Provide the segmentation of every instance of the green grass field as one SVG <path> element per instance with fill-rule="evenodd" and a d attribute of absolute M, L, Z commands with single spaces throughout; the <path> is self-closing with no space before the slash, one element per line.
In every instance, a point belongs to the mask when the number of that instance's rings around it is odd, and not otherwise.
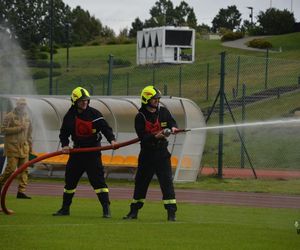
<path fill-rule="evenodd" d="M 36 196 L 31 200 L 18 200 L 8 195 L 7 205 L 15 210 L 16 214 L 8 216 L 0 214 L 1 249 L 88 249 L 204 249 L 226 249 L 230 250 L 241 249 L 276 249 L 280 250 L 299 249 L 300 241 L 300 235 L 297 235 L 293 224 L 295 219 L 300 219 L 299 211 L 292 209 L 280 209 L 210 205 L 201 205 L 182 203 L 178 204 L 177 222 L 166 222 L 166 212 L 160 202 L 147 202 L 139 215 L 138 221 L 125 221 L 121 219 L 128 211 L 129 201 L 112 200 L 112 219 L 101 219 L 101 209 L 96 199 L 82 198 L 74 198 L 70 217 L 54 217 L 50 215 L 60 207 L 61 197 L 40 197 Z"/>

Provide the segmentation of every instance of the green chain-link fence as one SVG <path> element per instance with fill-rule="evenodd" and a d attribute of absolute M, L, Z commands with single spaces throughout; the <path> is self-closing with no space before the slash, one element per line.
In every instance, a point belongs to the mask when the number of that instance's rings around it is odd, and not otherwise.
<path fill-rule="evenodd" d="M 225 60 L 224 93 L 237 123 L 260 122 L 274 120 L 290 119 L 295 117 L 295 111 L 300 110 L 300 95 L 298 87 L 300 86 L 300 61 L 285 60 L 272 57 L 273 53 L 266 52 L 264 56 L 260 57 L 226 55 Z M 207 116 L 220 88 L 220 55 L 207 62 L 184 65 L 153 65 L 111 69 L 112 74 L 111 81 L 107 74 L 98 75 L 88 74 L 77 76 L 73 74 L 65 73 L 53 80 L 53 94 L 68 95 L 75 86 L 81 85 L 89 90 L 94 95 L 139 95 L 141 90 L 145 85 L 153 84 L 161 90 L 165 95 L 186 97 L 193 100 L 199 105 L 203 112 Z M 299 169 L 300 157 L 297 148 L 299 140 L 299 123 L 293 123 L 268 126 L 255 126 L 239 128 L 239 132 L 245 143 L 246 148 L 255 169 Z M 241 145 L 241 141 L 236 129 L 224 129 L 224 145 L 223 168 L 246 169 L 250 168 L 249 162 Z M 209 130 L 202 165 L 206 167 L 218 167 L 218 130 Z M 219 125 L 218 101 L 206 126 Z M 47 81 L 36 80 L 35 84 L 38 88 L 38 94 L 49 94 L 46 90 Z M 233 124 L 232 118 L 225 103 L 224 124 Z M 98 66 L 108 68 L 107 64 Z M 107 93 L 110 87 L 112 93 Z"/>

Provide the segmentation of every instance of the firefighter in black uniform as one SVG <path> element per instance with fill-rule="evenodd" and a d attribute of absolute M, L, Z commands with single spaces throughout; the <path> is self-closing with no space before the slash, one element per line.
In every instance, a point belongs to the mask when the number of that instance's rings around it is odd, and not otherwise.
<path fill-rule="evenodd" d="M 166 138 L 169 134 L 165 133 L 166 129 L 174 133 L 178 130 L 176 122 L 168 110 L 164 107 L 159 106 L 161 94 L 159 90 L 152 86 L 147 86 L 142 90 L 141 97 L 142 106 L 135 118 L 135 130 L 141 142 L 141 148 L 138 160 L 138 167 L 135 179 L 135 184 L 133 200 L 130 206 L 130 212 L 122 219 L 137 219 L 138 211 L 143 207 L 149 185 L 152 179 L 154 174 L 156 174 L 160 185 L 163 196 L 163 200 L 164 206 L 167 211 L 169 221 L 175 221 L 176 219 L 175 215 L 177 208 L 174 189 L 172 179 L 172 174 L 170 157 L 171 157 L 167 147 L 168 146 L 168 142 Z"/>
<path fill-rule="evenodd" d="M 100 146 L 101 138 L 101 132 L 114 147 L 115 141 L 115 137 L 112 131 L 112 129 L 104 119 L 101 113 L 97 110 L 89 106 L 90 96 L 87 90 L 81 87 L 78 87 L 73 90 L 71 97 L 72 105 L 64 117 L 59 136 L 61 143 L 62 149 L 64 153 L 69 153 L 69 137 L 71 136 L 75 148 L 93 147 Z M 89 152 L 70 154 L 65 173 L 65 184 L 63 196 L 62 208 L 52 215 L 55 216 L 64 216 L 70 214 L 70 206 L 78 183 L 83 173 L 86 172 L 90 183 L 94 189 L 103 208 L 103 218 L 111 218 L 109 197 L 108 193 L 109 191 L 104 178 L 104 171 L 101 159 L 101 154 L 100 150 L 95 152 Z"/>

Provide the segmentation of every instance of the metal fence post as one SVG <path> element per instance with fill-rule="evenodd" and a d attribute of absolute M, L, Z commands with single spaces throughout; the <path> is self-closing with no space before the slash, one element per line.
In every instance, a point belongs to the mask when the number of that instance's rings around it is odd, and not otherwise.
<path fill-rule="evenodd" d="M 180 64 L 179 71 L 179 97 L 183 96 L 182 95 L 182 67 Z"/>
<path fill-rule="evenodd" d="M 126 93 L 128 97 L 129 94 L 129 73 L 127 73 L 126 78 L 127 88 L 127 92 Z"/>
<path fill-rule="evenodd" d="M 110 54 L 109 57 L 109 65 L 108 78 L 108 82 L 107 95 L 112 95 L 112 76 L 113 60 L 113 55 Z"/>
<path fill-rule="evenodd" d="M 221 56 L 220 75 L 220 94 L 219 113 L 219 127 L 220 125 L 219 131 L 219 135 L 218 154 L 218 177 L 221 178 L 223 177 L 222 171 L 223 165 L 223 136 L 224 138 L 223 130 L 222 126 L 224 125 L 224 104 L 225 94 L 224 90 L 225 80 L 225 63 L 226 53 L 222 51 Z"/>
<path fill-rule="evenodd" d="M 153 87 L 155 84 L 155 75 L 156 71 L 155 73 L 155 67 L 153 67 L 152 76 L 152 81 Z"/>
<path fill-rule="evenodd" d="M 237 65 L 237 74 L 236 78 L 237 76 L 236 87 L 235 97 L 239 96 L 238 95 L 239 89 L 239 83 L 240 69 L 240 56 L 238 56 Z"/>
<path fill-rule="evenodd" d="M 165 83 L 164 85 L 164 95 L 167 96 L 168 94 L 168 87 Z"/>
<path fill-rule="evenodd" d="M 246 112 L 245 114 L 246 109 L 245 108 L 246 104 L 245 100 L 246 94 L 246 86 L 244 83 L 242 86 L 242 115 L 241 113 L 242 119 L 242 123 L 244 123 L 246 118 Z M 241 131 L 241 168 L 244 168 L 245 166 L 245 153 L 244 148 L 242 144 L 245 140 L 245 136 L 244 129 L 242 126 Z"/>
<path fill-rule="evenodd" d="M 209 80 L 210 76 L 209 73 L 210 69 L 210 65 L 211 64 L 207 63 L 207 68 L 206 72 L 207 70 L 206 81 L 206 100 L 208 100 L 209 96 Z"/>
<path fill-rule="evenodd" d="M 49 79 L 49 95 L 52 95 L 53 91 L 53 8 L 54 8 L 53 4 L 53 0 L 51 0 L 50 3 L 50 20 L 49 27 L 50 25 L 49 39 L 50 45 L 49 43 L 50 49 L 50 56 Z"/>
<path fill-rule="evenodd" d="M 266 54 L 266 58 L 265 73 L 265 89 L 269 88 L 268 87 L 268 74 L 269 60 L 269 50 L 267 47 Z"/>

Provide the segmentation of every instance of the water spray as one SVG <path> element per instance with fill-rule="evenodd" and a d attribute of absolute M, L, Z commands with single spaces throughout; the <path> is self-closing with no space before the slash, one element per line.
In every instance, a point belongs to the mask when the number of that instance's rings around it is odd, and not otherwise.
<path fill-rule="evenodd" d="M 300 123 L 300 119 L 290 119 L 286 120 L 278 120 L 270 121 L 246 123 L 235 124 L 216 126 L 202 127 L 196 128 L 192 128 L 180 129 L 175 133 L 194 131 L 208 130 L 223 129 L 233 128 L 244 127 L 252 127 L 261 126 L 278 125 L 294 123 Z"/>

